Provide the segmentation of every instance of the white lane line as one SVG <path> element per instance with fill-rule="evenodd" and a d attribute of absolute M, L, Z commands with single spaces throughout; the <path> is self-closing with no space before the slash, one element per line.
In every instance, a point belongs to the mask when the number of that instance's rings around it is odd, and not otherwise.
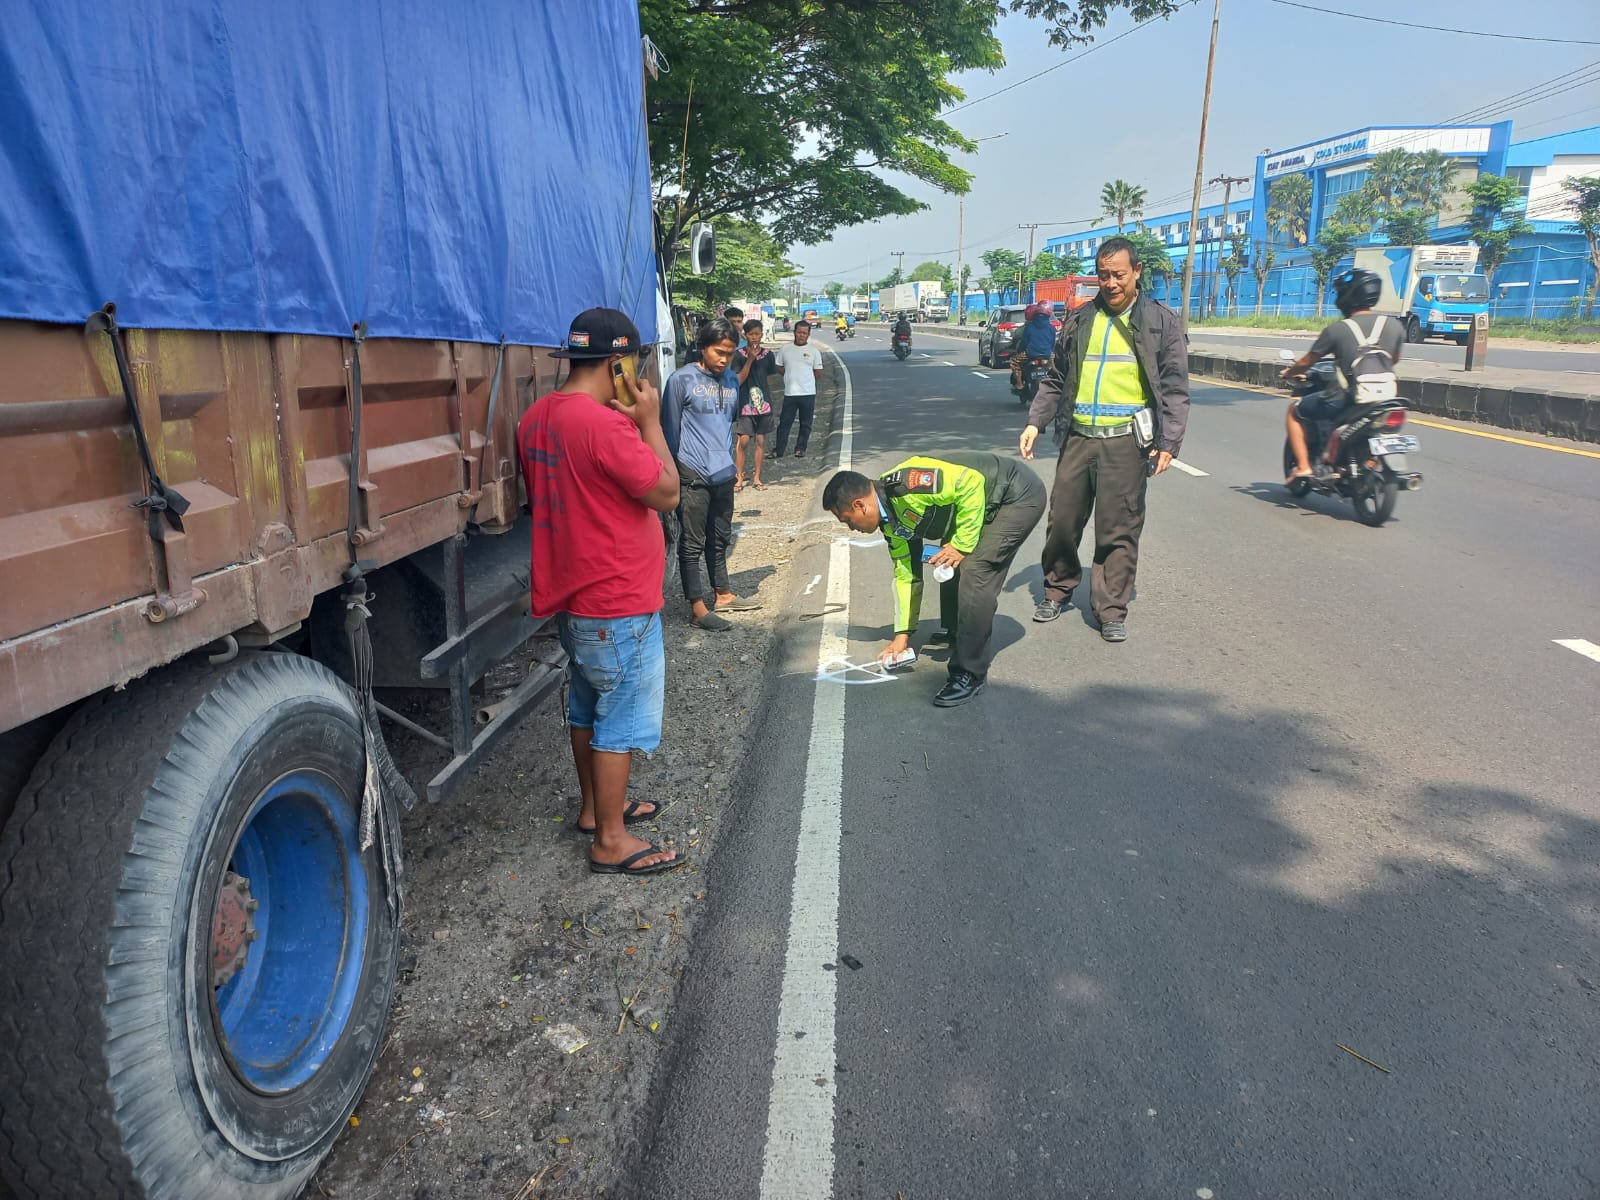
<path fill-rule="evenodd" d="M 1179 460 L 1175 459 L 1171 463 L 1172 467 L 1194 477 L 1208 477 L 1208 473 L 1191 466 Z"/>
<path fill-rule="evenodd" d="M 941 360 L 939 364 L 949 367 L 953 367 L 956 365 L 950 362 Z"/>
<path fill-rule="evenodd" d="M 815 689 L 801 819 L 793 877 L 789 924 L 776 1031 L 760 1197 L 764 1200 L 825 1200 L 832 1196 L 834 1171 L 836 971 L 822 969 L 837 957 L 844 727 L 846 688 L 819 684 Z M 827 587 L 818 656 L 818 674 L 831 661 L 849 657 L 848 608 L 850 593 L 850 545 L 841 538 L 830 545 Z M 853 443 L 853 383 L 843 358 L 844 401 L 838 469 L 851 469 Z"/>
<path fill-rule="evenodd" d="M 1552 639 L 1555 643 L 1597 662 L 1600 662 L 1600 645 L 1583 639 Z"/>
<path fill-rule="evenodd" d="M 974 370 L 971 373 L 978 377 L 987 379 L 992 378 L 994 377 L 984 372 Z"/>

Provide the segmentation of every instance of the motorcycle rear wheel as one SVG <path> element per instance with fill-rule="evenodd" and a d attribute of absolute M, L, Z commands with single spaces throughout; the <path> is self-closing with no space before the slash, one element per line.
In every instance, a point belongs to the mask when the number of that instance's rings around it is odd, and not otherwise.
<path fill-rule="evenodd" d="M 1297 467 L 1297 460 L 1290 442 L 1285 438 L 1283 452 L 1283 471 L 1286 479 Z M 1312 485 L 1310 479 L 1300 478 L 1287 483 L 1287 487 L 1291 495 L 1297 498 L 1303 497 L 1311 491 Z"/>
<path fill-rule="evenodd" d="M 1371 527 L 1379 527 L 1391 517 L 1395 507 L 1399 486 L 1397 481 L 1376 475 L 1368 475 L 1351 499 L 1358 520 Z"/>

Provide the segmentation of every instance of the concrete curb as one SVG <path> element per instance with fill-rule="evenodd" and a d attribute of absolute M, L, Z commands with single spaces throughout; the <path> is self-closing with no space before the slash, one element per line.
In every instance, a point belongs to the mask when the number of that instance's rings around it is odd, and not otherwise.
<path fill-rule="evenodd" d="M 1600 396 L 1527 386 L 1508 387 L 1453 379 L 1401 379 L 1401 391 L 1415 411 L 1549 436 L 1589 442 L 1600 442 Z M 1224 382 L 1239 382 L 1265 387 L 1278 387 L 1279 361 L 1191 350 L 1189 357 L 1190 374 Z"/>

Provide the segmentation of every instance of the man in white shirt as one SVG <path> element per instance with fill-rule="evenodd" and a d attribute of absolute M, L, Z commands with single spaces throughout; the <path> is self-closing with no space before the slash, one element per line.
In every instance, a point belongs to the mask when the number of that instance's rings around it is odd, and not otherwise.
<path fill-rule="evenodd" d="M 794 325 L 794 342 L 783 346 L 776 352 L 776 371 L 783 375 L 784 399 L 777 432 L 776 456 L 780 458 L 784 455 L 790 429 L 798 415 L 799 427 L 795 456 L 800 457 L 805 454 L 813 422 L 818 381 L 823 368 L 823 357 L 819 347 L 809 342 L 810 322 L 802 320 Z"/>

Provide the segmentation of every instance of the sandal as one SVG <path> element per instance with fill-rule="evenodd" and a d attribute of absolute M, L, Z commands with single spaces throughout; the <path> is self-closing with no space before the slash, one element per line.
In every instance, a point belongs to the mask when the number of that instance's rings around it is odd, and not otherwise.
<path fill-rule="evenodd" d="M 661 848 L 652 844 L 617 863 L 603 863 L 590 859 L 589 866 L 591 872 L 598 874 L 642 875 L 674 869 L 686 865 L 688 860 L 683 856 L 646 865 L 634 866 L 639 860 L 661 852 Z"/>
<path fill-rule="evenodd" d="M 767 490 L 768 486 L 765 482 L 758 479 L 753 482 L 753 487 L 757 490 Z"/>
<path fill-rule="evenodd" d="M 669 807 L 669 802 L 629 801 L 625 810 L 623 820 L 625 826 L 654 821 Z M 596 831 L 595 827 L 583 827 L 575 821 L 569 828 L 580 835 L 593 836 Z M 646 803 L 652 803 L 656 806 L 649 813 L 640 813 L 639 809 Z"/>
<path fill-rule="evenodd" d="M 736 479 L 733 490 L 736 492 L 742 491 L 745 486 L 745 480 L 742 476 Z"/>

